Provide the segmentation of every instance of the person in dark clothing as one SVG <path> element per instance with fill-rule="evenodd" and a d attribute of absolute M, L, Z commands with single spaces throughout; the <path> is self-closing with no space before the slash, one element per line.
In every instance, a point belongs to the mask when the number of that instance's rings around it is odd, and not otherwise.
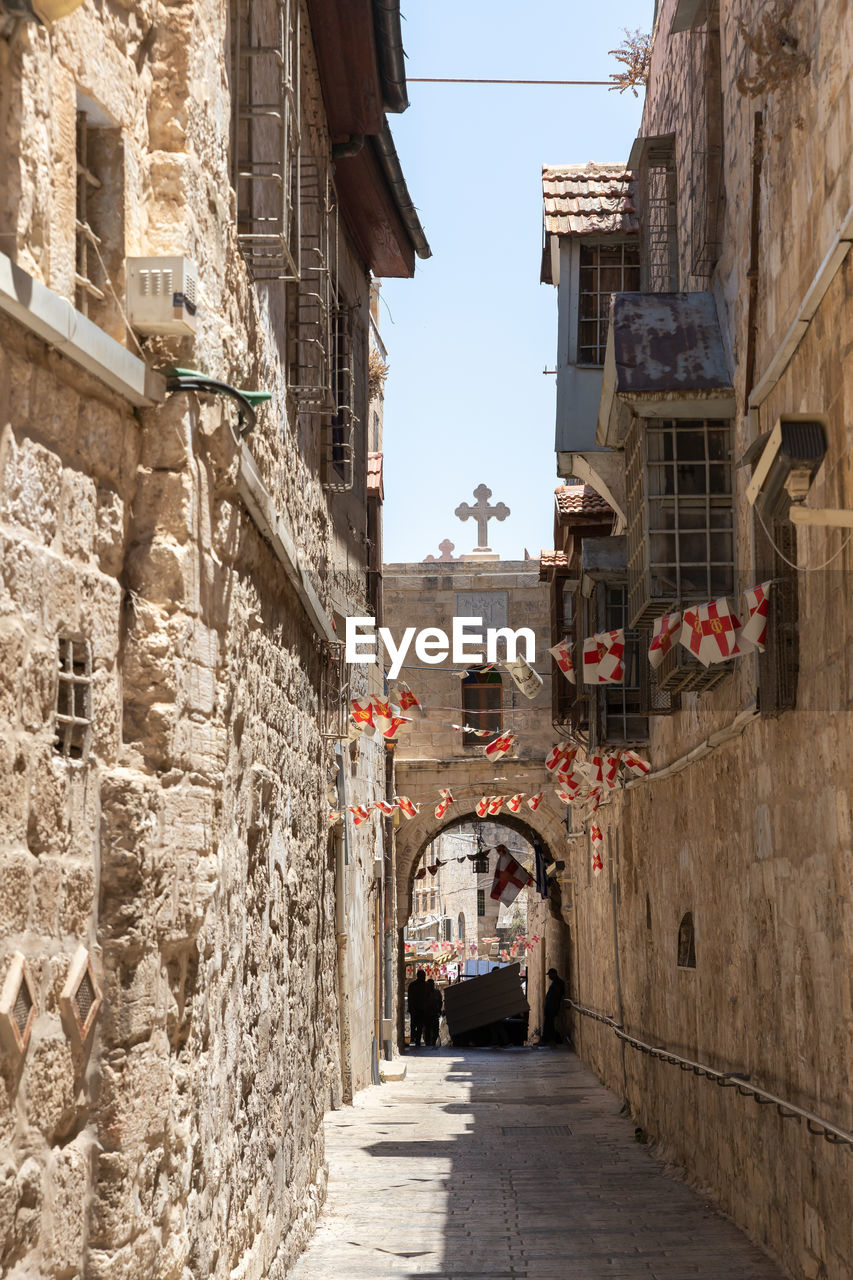
<path fill-rule="evenodd" d="M 424 969 L 419 969 L 414 980 L 410 984 L 408 988 L 408 1006 L 410 1017 L 410 1045 L 419 1048 L 423 1034 L 427 1007 L 427 985 Z"/>
<path fill-rule="evenodd" d="M 424 1040 L 426 1045 L 435 1046 L 438 1040 L 439 1032 L 439 1023 L 443 1004 L 441 992 L 436 986 L 435 981 L 431 979 L 426 982 L 426 998 L 424 1028 Z"/>
<path fill-rule="evenodd" d="M 547 975 L 551 981 L 544 1000 L 544 1019 L 541 1043 L 546 1044 L 558 1044 L 562 1042 L 562 1038 L 556 1029 L 556 1019 L 560 1012 L 565 994 L 565 984 L 556 969 L 550 968 Z"/>

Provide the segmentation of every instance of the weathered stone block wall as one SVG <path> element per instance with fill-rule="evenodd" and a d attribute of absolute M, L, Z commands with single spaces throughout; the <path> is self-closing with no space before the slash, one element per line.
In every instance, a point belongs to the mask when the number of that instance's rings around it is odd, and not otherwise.
<path fill-rule="evenodd" d="M 599 814 L 605 840 L 605 874 L 591 875 L 588 842 L 572 843 L 572 996 L 586 1006 L 620 1017 L 631 1034 L 721 1070 L 748 1073 L 756 1084 L 851 1131 L 853 1122 L 848 1085 L 850 1010 L 843 978 L 852 964 L 843 906 L 851 874 L 850 786 L 853 694 L 853 644 L 849 584 L 853 561 L 842 532 L 817 528 L 799 532 L 799 663 L 796 710 L 754 720 L 741 735 L 666 779 L 645 782 L 616 798 Z M 761 177 L 756 378 L 766 369 L 852 201 L 849 37 L 833 4 L 797 7 L 782 25 L 793 33 L 809 70 L 773 78 L 753 97 L 739 91 L 736 77 L 761 72 L 763 59 L 748 48 L 736 24 L 739 17 L 753 35 L 768 11 L 763 5 L 723 3 L 721 15 L 725 201 L 722 206 L 722 251 L 713 280 L 741 402 L 745 392 L 753 112 L 763 110 L 767 142 Z M 852 1191 L 849 1155 L 775 1112 L 692 1075 L 622 1048 L 611 1030 L 589 1019 L 573 1020 L 579 1051 L 608 1083 L 627 1097 L 639 1124 L 797 1277 L 846 1278 L 853 1253 L 849 1207 Z M 849 256 L 835 275 L 796 351 L 761 409 L 761 429 L 771 428 L 780 413 L 815 411 L 828 415 L 828 454 L 809 499 L 810 505 L 852 507 L 850 419 L 851 269 Z M 692 35 L 667 36 L 675 4 L 668 0 L 661 7 L 642 133 L 677 132 L 681 247 L 687 253 L 691 156 L 690 101 L 685 63 Z M 678 760 L 757 699 L 756 663 L 745 657 L 717 691 L 686 697 L 680 714 L 651 721 L 650 757 L 656 769 Z M 744 499 L 745 473 L 740 471 L 736 501 L 740 586 L 754 582 L 752 514 Z M 696 968 L 677 966 L 678 923 L 689 910 L 695 923 Z M 755 434 L 741 415 L 736 421 L 734 460 Z M 613 919 L 614 901 L 621 977 L 617 982 Z"/>
<path fill-rule="evenodd" d="M 359 962 L 353 1059 L 356 1085 L 368 1079 L 373 998 L 364 974 L 372 942 L 372 842 L 359 841 L 348 885 L 335 886 L 325 797 L 332 755 L 322 701 L 324 653 L 280 563 L 237 495 L 238 450 L 229 406 L 182 395 L 137 413 L 12 324 L 0 321 L 0 687 L 6 719 L 0 743 L 1 980 L 17 950 L 27 958 L 38 1002 L 32 1038 L 21 1063 L 3 1051 L 0 1097 L 0 1269 L 57 1277 L 280 1276 L 315 1219 L 325 1190 L 321 1113 L 341 1095 L 334 922 L 336 890 L 354 895 L 349 928 Z M 284 290 L 251 286 L 237 246 L 228 165 L 227 15 L 216 6 L 152 4 L 117 10 L 95 2 L 49 31 L 25 24 L 0 49 L 0 112 L 9 126 L 0 150 L 2 246 L 28 271 L 70 300 L 74 292 L 74 116 L 77 89 L 96 101 L 117 124 L 123 176 L 118 253 L 185 253 L 199 263 L 202 291 L 196 339 L 144 341 L 150 363 L 197 366 L 238 385 L 266 387 L 274 397 L 246 444 L 324 599 L 332 561 L 330 504 L 320 484 L 318 439 L 298 418 L 286 388 Z M 65 763 L 53 751 L 58 634 L 88 639 L 93 654 L 93 736 L 87 759 Z M 57 1003 L 71 957 L 83 942 L 105 997 L 84 1050 L 70 1040 Z M 310 42 L 303 51 L 304 107 L 320 146 L 329 147 Z M 366 272 L 343 244 L 354 303 L 366 314 Z M 116 339 L 134 345 L 121 321 L 106 312 L 102 321 Z M 376 759 L 363 767 L 372 786 L 380 776 Z M 365 548 L 347 550 L 356 573 Z"/>

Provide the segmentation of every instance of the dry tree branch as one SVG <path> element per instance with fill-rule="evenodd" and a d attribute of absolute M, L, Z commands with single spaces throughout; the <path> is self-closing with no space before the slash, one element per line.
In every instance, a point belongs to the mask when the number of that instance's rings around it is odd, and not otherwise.
<path fill-rule="evenodd" d="M 651 34 L 642 32 L 639 28 L 632 32 L 624 27 L 625 42 L 622 47 L 608 52 L 627 67 L 623 72 L 611 73 L 610 77 L 614 83 L 609 87 L 622 93 L 629 88 L 634 96 L 638 96 L 636 85 L 645 86 L 648 80 L 651 52 Z"/>

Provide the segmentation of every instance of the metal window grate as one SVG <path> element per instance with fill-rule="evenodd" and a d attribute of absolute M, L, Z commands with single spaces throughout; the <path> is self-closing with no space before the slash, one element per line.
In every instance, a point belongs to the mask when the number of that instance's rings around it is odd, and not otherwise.
<path fill-rule="evenodd" d="M 337 266 L 338 234 L 337 203 L 328 162 L 311 154 L 306 144 L 303 148 L 300 197 L 301 274 L 295 302 L 294 336 L 290 365 L 290 391 L 303 412 L 326 414 L 334 411 L 333 364 L 334 280 Z"/>
<path fill-rule="evenodd" d="M 720 29 L 719 2 L 715 0 L 708 8 L 705 27 L 692 29 L 689 45 L 691 91 L 689 95 L 691 136 L 689 152 L 691 159 L 691 183 L 690 200 L 691 222 L 691 275 L 700 278 L 710 278 L 719 255 L 723 146 Z"/>
<path fill-rule="evenodd" d="M 300 276 L 300 39 L 300 8 L 298 0 L 231 0 L 232 145 L 232 180 L 237 202 L 237 237 L 254 280 L 297 280 Z"/>
<path fill-rule="evenodd" d="M 89 153 L 89 138 L 90 128 L 85 111 L 78 110 L 76 120 L 76 214 L 75 221 L 76 243 L 75 272 L 75 305 L 82 314 L 88 316 L 91 299 L 100 302 L 105 300 L 105 292 L 94 282 L 93 275 L 101 279 L 102 273 L 96 250 L 101 248 L 101 240 L 90 227 L 90 197 L 92 193 L 101 189 L 101 181 L 90 168 Z"/>
<path fill-rule="evenodd" d="M 485 889 L 477 889 L 477 917 L 485 917 L 486 912 L 485 907 Z"/>
<path fill-rule="evenodd" d="M 649 292 L 669 292 L 677 290 L 679 280 L 677 230 L 677 189 L 673 142 L 649 148 L 645 188 L 645 237 L 647 288 Z"/>
<path fill-rule="evenodd" d="M 609 323 L 610 298 L 613 292 L 636 292 L 640 286 L 640 270 L 639 247 L 635 241 L 623 242 L 614 244 L 580 245 L 580 254 L 578 344 L 578 362 L 583 365 L 603 365 L 605 356 Z"/>
<path fill-rule="evenodd" d="M 626 443 L 627 504 L 628 508 L 627 557 L 630 623 L 635 627 L 665 613 L 674 606 L 702 602 L 732 593 L 734 581 L 734 547 L 731 457 L 731 424 L 723 420 L 656 420 L 635 418 Z"/>
<path fill-rule="evenodd" d="M 756 546 L 760 560 L 768 566 L 768 575 L 774 581 L 769 595 L 765 650 L 758 656 L 758 679 L 759 703 L 762 714 L 776 715 L 796 707 L 799 664 L 799 596 L 798 573 L 793 566 L 797 561 L 797 528 L 788 520 L 776 520 L 770 527 L 775 546 L 770 546 L 758 522 L 755 529 Z"/>
<path fill-rule="evenodd" d="M 84 972 L 73 998 L 76 1012 L 81 1026 L 85 1026 L 97 996 L 88 968 Z"/>
<path fill-rule="evenodd" d="M 354 308 L 339 305 L 335 307 L 332 315 L 331 382 L 334 408 L 326 428 L 326 459 L 324 486 L 331 491 L 346 491 L 352 489 L 354 476 L 354 439 L 357 420 L 355 413 L 355 383 L 353 334 L 355 314 Z"/>
<path fill-rule="evenodd" d="M 21 981 L 12 1010 L 12 1016 L 17 1027 L 22 1041 L 25 1039 L 34 1006 L 34 1002 L 30 993 L 27 982 L 22 973 Z"/>
<path fill-rule="evenodd" d="M 58 641 L 58 680 L 54 748 L 56 752 L 69 759 L 83 759 L 88 753 L 91 737 L 92 709 L 92 661 L 90 648 L 87 641 L 78 641 L 61 637 Z"/>
<path fill-rule="evenodd" d="M 627 591 L 625 585 L 601 583 L 596 588 L 596 631 L 607 631 L 625 628 L 625 647 L 623 657 L 625 671 L 623 683 L 616 685 L 588 686 L 591 701 L 590 722 L 591 745 L 642 743 L 648 740 L 648 720 L 643 708 L 641 673 L 645 656 L 641 643 L 640 633 L 627 628 Z"/>

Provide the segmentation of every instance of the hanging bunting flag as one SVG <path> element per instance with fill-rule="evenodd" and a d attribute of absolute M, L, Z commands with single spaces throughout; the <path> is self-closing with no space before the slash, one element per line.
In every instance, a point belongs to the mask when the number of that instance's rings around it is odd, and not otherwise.
<path fill-rule="evenodd" d="M 384 733 L 388 724 L 393 720 L 393 713 L 391 706 L 390 699 L 384 699 L 374 695 L 372 700 L 373 720 L 375 725 L 380 731 Z"/>
<path fill-rule="evenodd" d="M 593 685 L 622 683 L 624 679 L 624 668 L 623 657 L 625 645 L 625 630 L 621 628 L 607 632 L 595 634 L 584 640 L 583 649 L 583 683 Z"/>
<path fill-rule="evenodd" d="M 469 944 L 469 953 L 472 957 L 477 955 L 478 949 L 477 943 L 473 942 Z"/>
<path fill-rule="evenodd" d="M 678 638 L 678 634 L 682 625 L 682 615 L 680 611 L 667 614 L 655 620 L 652 639 L 648 652 L 648 659 L 652 669 L 659 669 L 667 653 L 672 649 Z"/>
<path fill-rule="evenodd" d="M 621 751 L 606 757 L 604 776 L 604 781 L 608 788 L 613 789 L 618 785 L 618 775 L 621 759 Z"/>
<path fill-rule="evenodd" d="M 484 753 L 487 758 L 494 760 L 502 758 L 512 751 L 517 740 L 515 734 L 509 732 L 502 734 L 493 741 L 485 746 Z"/>
<path fill-rule="evenodd" d="M 749 616 L 738 637 L 738 643 L 756 648 L 763 653 L 765 648 L 771 581 L 769 580 L 743 592 Z"/>
<path fill-rule="evenodd" d="M 532 940 L 534 944 L 538 944 L 541 940 L 539 935 L 534 934 L 533 936 L 532 934 Z"/>
<path fill-rule="evenodd" d="M 500 949 L 500 959 L 505 962 L 508 962 L 509 957 L 507 951 L 504 949 Z"/>
<path fill-rule="evenodd" d="M 542 801 L 545 792 L 540 792 L 528 798 L 527 803 L 528 807 L 533 811 L 537 810 Z"/>
<path fill-rule="evenodd" d="M 594 849 L 592 861 L 592 869 L 595 874 L 600 873 L 603 869 L 603 865 L 601 857 L 597 850 Z"/>
<path fill-rule="evenodd" d="M 359 700 L 355 699 L 350 702 L 351 716 L 357 727 L 362 728 L 367 727 L 374 728 L 373 709 L 371 700 Z"/>
<path fill-rule="evenodd" d="M 393 716 L 387 726 L 382 729 L 383 736 L 387 739 L 394 737 L 399 731 L 404 726 L 412 723 L 411 717 L 397 716 Z"/>
<path fill-rule="evenodd" d="M 454 802 L 454 798 L 450 790 L 446 788 L 442 788 L 444 789 L 440 789 L 440 795 L 442 800 L 449 804 Z"/>
<path fill-rule="evenodd" d="M 415 879 L 423 879 L 427 874 L 427 867 L 422 867 L 417 871 L 415 875 Z"/>
<path fill-rule="evenodd" d="M 436 862 L 428 867 L 429 875 L 434 876 L 441 867 L 445 865 L 443 861 L 436 860 Z"/>
<path fill-rule="evenodd" d="M 603 838 L 601 830 L 597 823 L 592 823 L 590 829 L 590 836 L 593 850 L 592 867 L 594 873 L 597 874 L 603 870 L 603 865 L 601 857 L 601 852 L 603 848 Z"/>
<path fill-rule="evenodd" d="M 395 796 L 394 801 L 406 818 L 410 820 L 418 815 L 421 807 L 420 804 L 414 804 L 408 797 L 402 796 Z"/>
<path fill-rule="evenodd" d="M 572 746 L 567 742 L 560 742 L 554 746 L 545 761 L 545 767 L 551 772 L 558 771 L 569 772 L 577 753 L 577 748 Z"/>
<path fill-rule="evenodd" d="M 353 818 L 353 823 L 356 828 L 364 822 L 368 820 L 370 813 L 370 807 L 361 805 L 349 805 L 348 809 Z"/>
<path fill-rule="evenodd" d="M 484 796 L 480 800 L 477 804 L 476 811 L 478 817 L 482 818 L 486 816 L 487 814 L 489 802 L 489 798 Z"/>
<path fill-rule="evenodd" d="M 706 667 L 713 662 L 719 662 L 740 654 L 735 635 L 740 626 L 739 619 L 730 611 L 727 599 L 723 597 L 708 603 L 685 610 L 679 642 Z"/>
<path fill-rule="evenodd" d="M 423 706 L 406 681 L 395 681 L 389 685 L 389 695 L 393 703 L 399 706 L 400 710 L 405 712 L 413 707 L 423 711 Z"/>
<path fill-rule="evenodd" d="M 468 733 L 478 737 L 487 737 L 492 736 L 493 730 L 481 729 L 472 726 L 453 724 L 450 727 L 459 732 Z"/>
<path fill-rule="evenodd" d="M 596 753 L 591 756 L 589 767 L 590 771 L 589 775 L 592 782 L 600 784 L 604 779 L 604 759 L 602 755 Z"/>
<path fill-rule="evenodd" d="M 518 793 L 509 799 L 506 803 L 506 807 L 513 813 L 518 813 L 519 810 L 524 799 L 524 795 L 522 793 Z"/>
<path fill-rule="evenodd" d="M 399 806 L 396 804 L 383 801 L 375 801 L 373 807 L 380 810 L 385 816 L 392 816 L 393 814 Z"/>
<path fill-rule="evenodd" d="M 441 801 L 435 806 L 434 812 L 436 820 L 441 820 L 445 815 L 449 806 L 452 801 L 452 796 L 449 800 L 445 799 Z"/>
<path fill-rule="evenodd" d="M 542 677 L 535 671 L 525 659 L 520 658 L 516 661 L 511 662 L 507 661 L 502 664 L 523 695 L 530 700 L 534 699 L 543 687 Z"/>
<path fill-rule="evenodd" d="M 560 801 L 565 804 L 571 804 L 577 797 L 577 793 L 563 790 L 557 790 L 555 793 Z"/>
<path fill-rule="evenodd" d="M 501 843 L 496 850 L 499 854 L 490 895 L 493 900 L 498 900 L 506 905 L 511 905 L 520 891 L 533 882 L 533 878 Z"/>
<path fill-rule="evenodd" d="M 549 649 L 548 651 L 554 658 L 560 670 L 569 681 L 575 685 L 576 679 L 570 643 L 566 640 L 562 640 L 556 645 Z"/>
<path fill-rule="evenodd" d="M 343 811 L 331 809 L 329 812 L 329 825 L 335 825 L 340 822 L 343 817 Z"/>
<path fill-rule="evenodd" d="M 622 756 L 622 762 L 625 768 L 632 774 L 636 776 L 642 776 L 648 774 L 651 770 L 651 764 L 640 756 L 635 752 L 629 750 L 624 752 Z"/>
<path fill-rule="evenodd" d="M 488 815 L 493 816 L 497 816 L 501 811 L 505 802 L 505 797 L 501 796 L 494 797 L 490 797 L 487 810 Z"/>

